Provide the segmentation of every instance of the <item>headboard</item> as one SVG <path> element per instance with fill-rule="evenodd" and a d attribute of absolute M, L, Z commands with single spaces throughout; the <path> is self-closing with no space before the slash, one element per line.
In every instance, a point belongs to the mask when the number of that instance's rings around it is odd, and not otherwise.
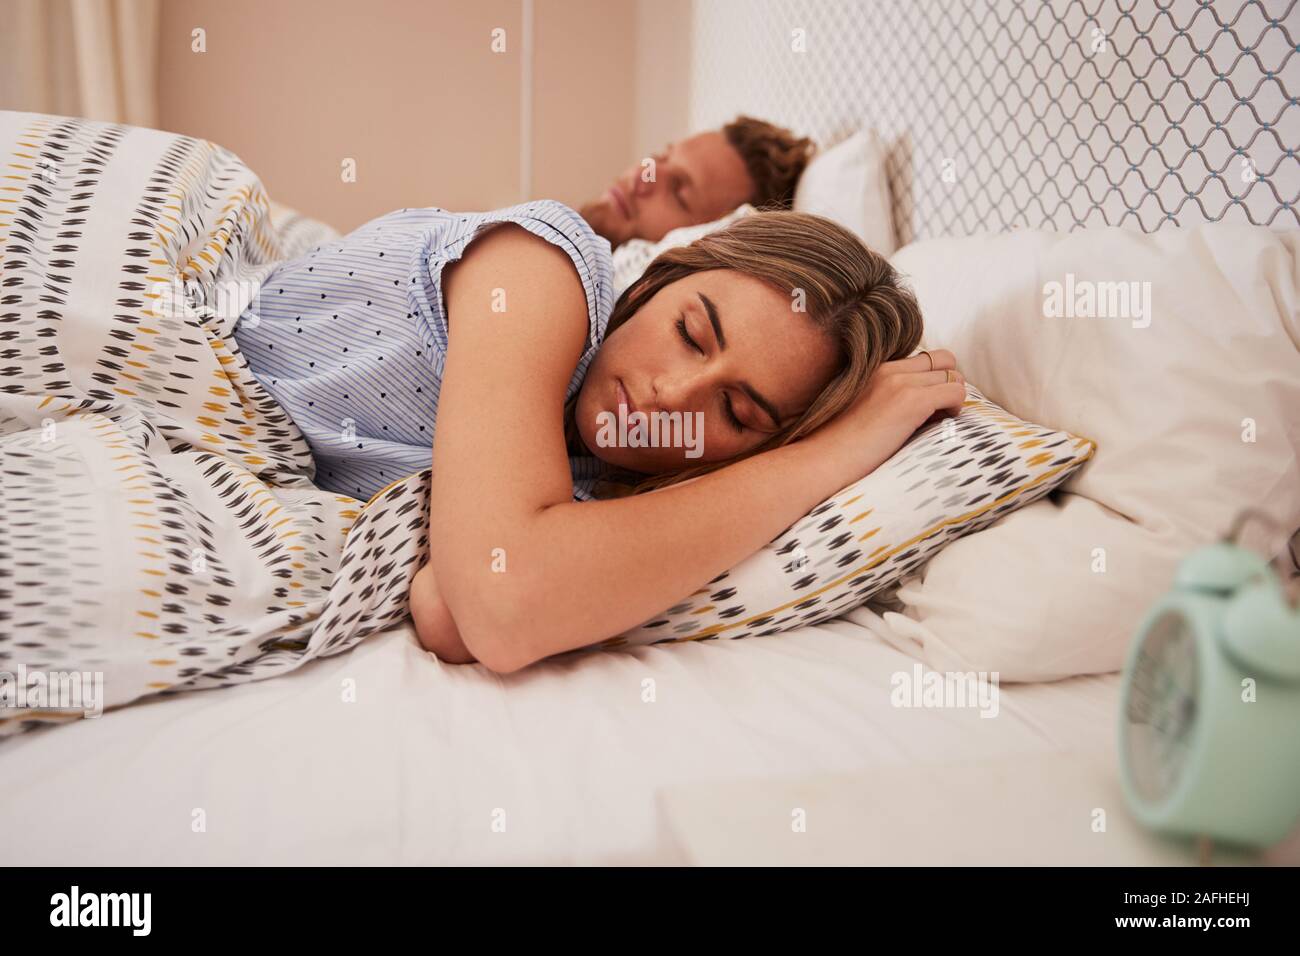
<path fill-rule="evenodd" d="M 691 121 L 694 128 L 715 127 L 743 111 L 780 123 L 829 146 L 860 127 L 874 127 L 886 143 L 895 227 L 899 240 L 1006 230 L 1020 225 L 1063 230 L 1112 224 L 1151 231 L 1166 225 L 1222 220 L 1291 228 L 1300 226 L 1300 11 L 1292 0 L 1007 0 L 697 0 L 692 15 Z"/>

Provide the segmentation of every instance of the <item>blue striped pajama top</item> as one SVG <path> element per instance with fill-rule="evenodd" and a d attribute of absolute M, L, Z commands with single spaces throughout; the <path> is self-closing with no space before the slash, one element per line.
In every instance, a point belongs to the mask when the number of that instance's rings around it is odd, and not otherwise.
<path fill-rule="evenodd" d="M 440 282 L 443 267 L 459 258 L 480 229 L 511 221 L 563 249 L 571 257 L 586 292 L 590 336 L 566 391 L 566 400 L 578 392 L 588 367 L 604 338 L 613 300 L 611 247 L 573 209 L 553 200 L 539 200 L 485 213 L 455 213 L 435 208 L 403 209 L 374 219 L 345 236 L 276 266 L 237 323 L 233 334 L 254 375 L 293 419 L 312 448 L 317 486 L 365 500 L 396 481 L 429 467 L 449 331 Z M 591 500 L 596 480 L 608 469 L 598 458 L 570 457 L 575 500 Z"/>

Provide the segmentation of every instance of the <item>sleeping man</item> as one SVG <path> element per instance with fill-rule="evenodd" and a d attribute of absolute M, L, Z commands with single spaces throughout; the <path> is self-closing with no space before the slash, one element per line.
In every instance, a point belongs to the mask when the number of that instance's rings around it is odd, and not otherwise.
<path fill-rule="evenodd" d="M 635 237 L 657 243 L 668 232 L 679 227 L 715 221 L 745 203 L 761 208 L 791 208 L 796 184 L 815 148 L 810 138 L 797 138 L 789 131 L 758 119 L 742 116 L 718 130 L 705 131 L 672 143 L 623 172 L 602 195 L 581 206 L 578 211 L 596 233 L 608 240 L 612 249 Z"/>

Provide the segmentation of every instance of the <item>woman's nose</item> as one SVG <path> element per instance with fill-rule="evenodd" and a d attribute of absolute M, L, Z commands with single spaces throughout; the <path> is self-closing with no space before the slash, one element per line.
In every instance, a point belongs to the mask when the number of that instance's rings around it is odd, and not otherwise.
<path fill-rule="evenodd" d="M 685 371 L 676 374 L 662 376 L 652 383 L 652 398 L 654 410 L 660 410 L 668 412 L 693 412 L 700 404 L 699 396 L 708 388 L 704 371 Z"/>

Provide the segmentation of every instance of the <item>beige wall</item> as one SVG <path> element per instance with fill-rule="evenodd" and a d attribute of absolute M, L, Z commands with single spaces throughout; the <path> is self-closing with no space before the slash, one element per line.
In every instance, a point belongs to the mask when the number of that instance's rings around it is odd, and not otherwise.
<path fill-rule="evenodd" d="M 512 43 L 502 55 L 489 50 L 490 30 L 501 25 L 512 38 L 520 28 L 518 0 L 483 0 L 470 4 L 404 2 L 400 0 L 284 0 L 269 3 L 252 0 L 183 0 L 164 4 L 160 34 L 160 127 L 213 140 L 239 154 L 260 176 L 273 197 L 345 230 L 397 207 L 424 205 L 456 207 L 513 202 L 518 182 L 518 48 Z M 348 157 L 356 160 L 357 182 L 342 182 L 342 162 Z M 206 53 L 191 52 L 191 31 L 206 30 Z"/>
<path fill-rule="evenodd" d="M 212 140 L 236 152 L 260 175 L 272 198 L 347 230 L 397 207 L 421 205 L 485 210 L 534 197 L 552 197 L 577 206 L 667 140 L 688 132 L 692 0 L 532 0 L 531 99 L 524 96 L 524 0 L 164 0 L 157 25 L 157 107 L 153 126 Z M 83 115 L 74 98 L 54 96 L 123 70 L 109 61 L 98 74 L 77 57 L 70 2 L 0 0 L 0 21 L 11 25 L 0 51 L 0 108 Z M 492 30 L 506 30 L 506 52 L 492 52 Z M 342 180 L 345 159 L 356 161 L 356 183 Z M 206 52 L 193 51 L 193 30 L 203 29 Z M 126 5 L 121 15 L 139 19 L 146 7 Z M 521 135 L 521 121 L 531 115 L 531 138 Z"/>
<path fill-rule="evenodd" d="M 636 48 L 635 71 L 636 114 L 634 150 L 637 156 L 651 155 L 665 143 L 689 133 L 692 32 L 692 0 L 636 0 Z"/>
<path fill-rule="evenodd" d="M 603 192 L 614 177 L 636 161 L 633 129 L 636 117 L 635 86 L 635 3 L 630 0 L 536 0 L 535 30 L 533 174 L 532 193 L 575 204 Z"/>
<path fill-rule="evenodd" d="M 520 200 L 521 33 L 523 0 L 366 0 L 173 0 L 164 4 L 160 32 L 160 127 L 210 139 L 234 150 L 260 175 L 272 197 L 346 230 L 393 209 L 418 204 L 484 210 Z M 531 194 L 578 204 L 634 160 L 636 0 L 535 0 Z M 207 53 L 191 52 L 191 30 L 206 29 Z M 342 182 L 343 159 L 356 159 L 357 183 Z M 506 52 L 491 51 L 492 29 L 506 29 Z"/>

